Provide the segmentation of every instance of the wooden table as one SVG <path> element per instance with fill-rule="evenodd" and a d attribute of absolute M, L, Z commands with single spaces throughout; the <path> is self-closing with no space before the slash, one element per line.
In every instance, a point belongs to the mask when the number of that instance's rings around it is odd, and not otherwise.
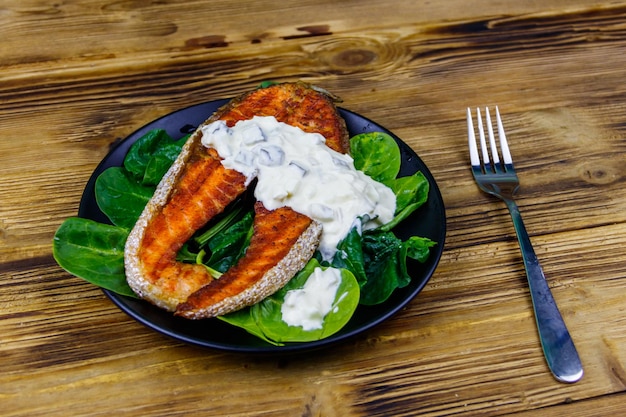
<path fill-rule="evenodd" d="M 423 416 L 468 415 L 614 416 L 626 414 L 626 115 L 626 2 L 573 0 L 515 1 L 286 1 L 81 1 L 5 0 L 0 7 L 0 363 L 0 407 L 4 416 L 134 415 L 141 416 Z M 343 106 L 378 122 L 404 139 L 429 166 L 441 190 L 447 210 L 448 232 L 441 264 L 423 291 L 401 313 L 365 334 L 333 348 L 289 357 L 262 357 L 197 348 L 174 341 L 140 325 L 114 306 L 96 287 L 63 271 L 50 254 L 52 235 L 65 218 L 75 215 L 86 181 L 113 144 L 159 116 L 196 103 L 232 96 L 255 87 L 264 80 L 303 80 L 323 87 L 344 98 Z M 468 166 L 465 115 L 466 106 L 499 105 L 522 182 L 518 202 L 556 299 L 582 358 L 586 374 L 578 384 L 559 383 L 549 373 L 540 349 L 518 245 L 505 205 L 478 190 Z"/>

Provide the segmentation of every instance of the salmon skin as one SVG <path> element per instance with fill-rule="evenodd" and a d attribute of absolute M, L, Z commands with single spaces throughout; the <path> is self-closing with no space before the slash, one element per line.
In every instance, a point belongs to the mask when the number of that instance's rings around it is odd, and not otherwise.
<path fill-rule="evenodd" d="M 250 244 L 243 257 L 219 279 L 213 279 L 203 265 L 183 263 L 176 260 L 176 254 L 192 235 L 220 213 L 246 190 L 246 177 L 241 173 L 224 167 L 216 150 L 202 145 L 202 127 L 220 119 L 231 127 L 241 120 L 247 120 L 257 116 L 273 116 L 279 121 L 299 128 L 308 133 L 321 133 L 329 147 L 341 153 L 349 153 L 349 138 L 346 126 L 329 94 L 301 82 L 276 84 L 243 94 L 219 109 L 191 135 L 178 157 L 161 181 L 128 237 L 125 249 L 125 264 L 128 283 L 137 295 L 160 307 L 184 317 L 198 319 L 222 315 L 259 302 L 285 285 L 310 259 L 318 245 L 322 229 L 319 223 L 286 207 L 270 211 L 257 201 L 255 205 L 254 232 Z"/>

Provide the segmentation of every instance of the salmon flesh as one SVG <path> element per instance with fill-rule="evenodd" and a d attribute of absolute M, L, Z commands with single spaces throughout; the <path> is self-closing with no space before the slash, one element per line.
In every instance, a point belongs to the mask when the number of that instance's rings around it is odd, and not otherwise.
<path fill-rule="evenodd" d="M 276 84 L 243 94 L 219 109 L 191 135 L 175 162 L 163 178 L 128 237 L 125 249 L 125 264 L 128 283 L 137 295 L 160 307 L 184 317 L 198 319 L 222 315 L 259 302 L 285 285 L 310 259 L 318 245 L 322 229 L 319 223 L 287 207 L 269 211 L 259 201 L 255 205 L 255 215 L 251 242 L 243 257 L 219 279 L 213 279 L 203 265 L 180 262 L 176 260 L 177 253 L 194 234 L 220 213 L 246 190 L 246 177 L 237 171 L 225 168 L 216 150 L 202 145 L 202 127 L 220 119 L 232 128 L 238 121 L 251 119 L 255 116 L 273 116 L 279 121 L 299 128 L 308 133 L 319 133 L 325 137 L 327 146 L 341 153 L 349 153 L 349 137 L 345 123 L 329 94 L 300 82 Z"/>

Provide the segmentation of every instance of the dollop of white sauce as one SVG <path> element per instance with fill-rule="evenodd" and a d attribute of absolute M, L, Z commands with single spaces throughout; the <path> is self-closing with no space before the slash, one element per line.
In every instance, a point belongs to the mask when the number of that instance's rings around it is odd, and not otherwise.
<path fill-rule="evenodd" d="M 226 168 L 233 169 L 245 175 L 249 184 L 256 177 L 255 198 L 270 210 L 285 206 L 320 222 L 323 228 L 319 250 L 325 260 L 331 260 L 335 253 L 337 244 L 346 236 L 358 218 L 362 218 L 362 230 L 372 229 L 393 220 L 397 200 L 391 189 L 355 169 L 353 159 L 348 155 L 334 151 L 325 144 L 325 139 L 321 134 L 304 132 L 299 128 L 278 121 L 273 117 L 256 117 L 238 122 L 232 127 L 228 127 L 224 121 L 216 121 L 202 128 L 202 142 L 204 146 L 214 148 L 222 159 L 222 163 Z"/>
<path fill-rule="evenodd" d="M 322 328 L 325 316 L 332 310 L 337 291 L 341 282 L 341 270 L 333 268 L 322 269 L 318 267 L 314 269 L 313 273 L 310 275 L 303 288 L 288 291 L 285 296 L 283 305 L 281 307 L 282 320 L 290 326 L 301 326 L 303 330 L 308 331 Z"/>

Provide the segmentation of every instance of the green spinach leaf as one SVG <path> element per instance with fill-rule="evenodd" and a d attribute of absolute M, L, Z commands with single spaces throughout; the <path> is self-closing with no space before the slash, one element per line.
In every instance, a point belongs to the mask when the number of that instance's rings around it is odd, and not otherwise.
<path fill-rule="evenodd" d="M 429 257 L 430 249 L 436 243 L 426 238 L 412 237 L 405 241 L 398 238 L 391 232 L 378 229 L 367 231 L 359 235 L 355 226 L 350 232 L 348 236 L 337 248 L 344 248 L 336 254 L 332 262 L 333 267 L 347 268 L 356 276 L 361 289 L 360 303 L 364 305 L 375 305 L 386 301 L 396 288 L 401 288 L 409 284 L 411 279 L 407 266 L 407 257 L 423 262 Z M 349 252 L 349 256 L 344 255 Z"/>
<path fill-rule="evenodd" d="M 123 295 L 135 297 L 134 293 L 127 284 L 124 269 L 124 247 L 128 234 L 126 229 L 115 226 L 103 224 L 83 218 L 72 217 L 65 220 L 55 233 L 53 240 L 53 255 L 58 264 L 67 271 L 74 275 L 84 279 L 93 284 Z"/>
<path fill-rule="evenodd" d="M 189 136 L 188 135 L 176 141 L 170 140 L 164 140 L 159 143 L 159 145 L 147 162 L 141 184 L 149 186 L 151 185 L 156 186 L 161 180 L 176 159 L 180 153 Z"/>
<path fill-rule="evenodd" d="M 368 279 L 361 289 L 361 304 L 368 305 L 372 305 L 379 304 L 387 300 L 388 298 L 395 289 L 407 285 L 410 281 L 410 276 L 404 276 L 399 273 L 398 259 L 397 255 L 401 248 L 402 241 L 389 231 L 385 233 L 364 233 L 363 238 L 363 249 L 365 264 L 365 268 Z"/>
<path fill-rule="evenodd" d="M 292 326 L 283 321 L 281 309 L 288 291 L 302 288 L 313 273 L 315 269 L 321 267 L 316 259 L 312 259 L 301 272 L 297 274 L 281 289 L 273 295 L 256 304 L 251 307 L 251 314 L 257 324 L 267 338 L 279 343 L 290 342 L 303 342 L 319 340 L 327 337 L 339 331 L 351 318 L 358 305 L 360 293 L 358 283 L 353 274 L 346 270 L 341 270 L 341 282 L 337 290 L 331 311 L 324 317 L 322 327 L 310 330 L 305 330 L 299 326 Z"/>
<path fill-rule="evenodd" d="M 394 139 L 388 134 L 381 132 L 373 132 L 371 133 L 364 133 L 354 136 L 350 140 L 350 146 L 355 168 L 362 171 L 376 181 L 383 183 L 395 179 L 399 172 L 401 161 L 401 156 L 399 148 Z"/>
<path fill-rule="evenodd" d="M 427 201 L 429 189 L 429 183 L 425 176 L 420 171 L 412 175 L 394 179 L 387 181 L 386 185 L 390 187 L 396 196 L 396 212 L 399 212 L 403 210 L 408 206 L 416 204 L 420 206 Z"/>
<path fill-rule="evenodd" d="M 436 245 L 436 242 L 424 237 L 413 236 L 401 243 L 401 247 L 398 253 L 398 261 L 400 269 L 400 272 L 403 276 L 410 277 L 407 266 L 407 258 L 411 258 L 416 260 L 421 263 L 425 263 L 430 254 L 430 248 Z"/>
<path fill-rule="evenodd" d="M 247 307 L 231 313 L 216 317 L 220 320 L 240 328 L 257 337 L 271 344 L 278 346 L 284 345 L 283 343 L 279 343 L 266 337 L 262 330 L 255 320 L 251 313 L 251 308 Z"/>
<path fill-rule="evenodd" d="M 428 181 L 420 171 L 412 175 L 391 180 L 386 183 L 393 191 L 396 196 L 396 210 L 395 215 L 392 221 L 380 227 L 381 231 L 390 231 L 420 207 L 427 201 L 429 189 L 429 185 Z"/>
<path fill-rule="evenodd" d="M 106 170 L 96 179 L 95 186 L 95 192 L 97 204 L 102 211 L 111 221 L 114 225 L 130 229 L 134 226 L 142 211 L 146 204 L 154 193 L 155 188 L 142 185 L 130 176 L 124 168 L 118 167 L 111 167 Z"/>
<path fill-rule="evenodd" d="M 361 286 L 367 282 L 367 275 L 365 270 L 361 235 L 357 227 L 353 227 L 345 238 L 338 244 L 336 252 L 331 263 L 333 267 L 346 269 L 353 273 L 353 274 Z"/>
<path fill-rule="evenodd" d="M 162 129 L 156 129 L 148 132 L 137 140 L 130 148 L 124 160 L 124 167 L 138 182 L 142 182 L 148 165 L 154 154 L 164 145 L 172 142 L 171 137 Z"/>
<path fill-rule="evenodd" d="M 248 245 L 252 234 L 253 215 L 252 212 L 247 212 L 243 218 L 228 228 L 222 233 L 217 234 L 208 242 L 208 246 L 212 254 L 206 264 L 212 268 L 224 273 L 240 259 Z"/>

